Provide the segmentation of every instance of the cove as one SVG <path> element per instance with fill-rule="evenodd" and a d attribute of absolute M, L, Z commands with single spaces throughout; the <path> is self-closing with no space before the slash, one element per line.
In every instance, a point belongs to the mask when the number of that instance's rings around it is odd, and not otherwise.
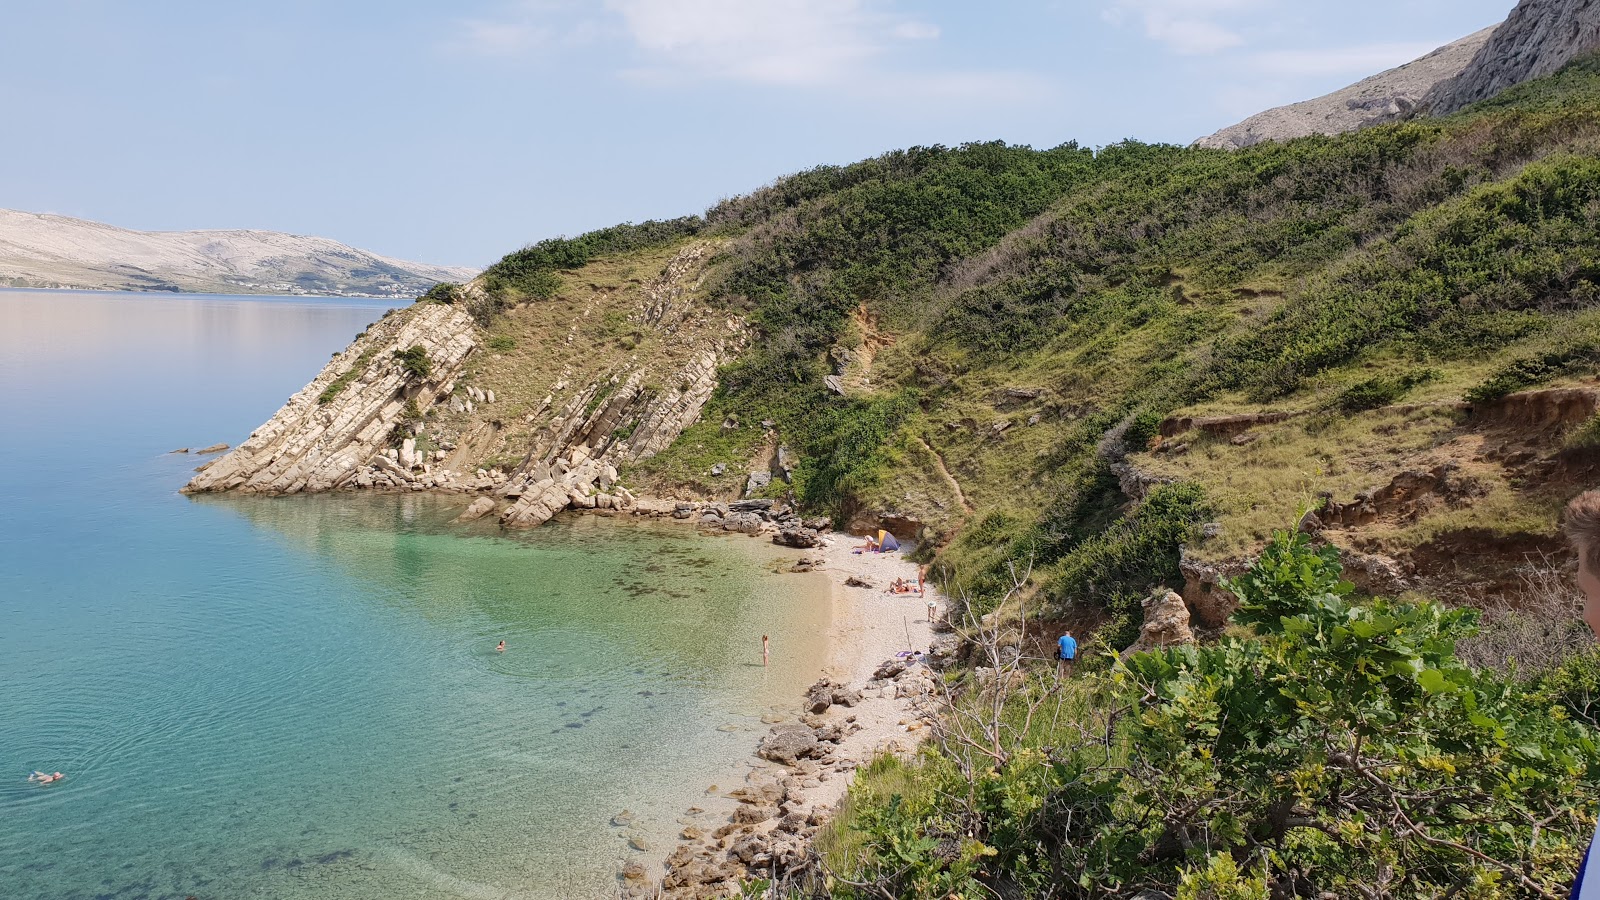
<path fill-rule="evenodd" d="M 176 494 L 197 459 L 167 450 L 241 439 L 387 304 L 303 299 L 190 297 L 0 291 L 0 418 L 11 438 L 0 491 L 0 883 L 12 897 L 587 897 L 612 895 L 618 862 L 639 854 L 626 841 L 663 849 L 683 811 L 743 764 L 771 707 L 791 706 L 827 654 L 828 586 L 821 576 L 782 574 L 784 552 L 745 538 L 708 539 L 682 528 L 576 516 L 525 534 L 504 535 L 491 524 L 450 525 L 462 502 L 419 495 L 187 498 Z M 67 772 L 63 784 L 41 787 L 24 781 L 35 767 Z M 760 634 L 777 647 L 771 668 L 760 667 Z M 609 822 L 623 808 L 637 817 L 626 829 Z"/>

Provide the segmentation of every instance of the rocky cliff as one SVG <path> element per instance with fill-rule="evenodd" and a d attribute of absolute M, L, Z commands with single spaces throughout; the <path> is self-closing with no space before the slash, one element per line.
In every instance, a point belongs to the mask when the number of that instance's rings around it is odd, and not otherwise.
<path fill-rule="evenodd" d="M 694 422 L 717 385 L 717 369 L 745 344 L 745 322 L 706 305 L 696 292 L 715 244 L 699 242 L 571 274 L 556 297 L 510 309 L 482 328 L 465 310 L 482 289 L 469 283 L 457 305 L 422 302 L 390 314 L 362 335 L 237 449 L 205 466 L 184 490 L 188 492 L 231 491 L 280 494 L 341 489 L 442 490 L 485 495 L 469 509 L 471 519 L 496 512 L 506 525 L 535 526 L 567 507 L 627 508 L 635 497 L 618 483 L 618 467 L 654 456 Z"/>
<path fill-rule="evenodd" d="M 1322 97 L 1268 110 L 1196 141 L 1197 146 L 1218 149 L 1238 149 L 1266 141 L 1281 141 L 1314 134 L 1336 134 L 1422 115 L 1447 115 L 1494 96 L 1510 87 L 1554 73 L 1575 59 L 1600 50 L 1600 0 L 1522 0 L 1504 22 L 1447 45 L 1421 58 Z"/>
<path fill-rule="evenodd" d="M 1434 115 L 1450 114 L 1528 80 L 1552 74 L 1579 56 L 1600 51 L 1600 0 L 1522 0 L 1463 70 L 1432 88 L 1420 105 L 1421 111 Z"/>
<path fill-rule="evenodd" d="M 478 347 L 471 318 L 454 307 L 421 303 L 409 309 L 388 314 L 328 363 L 321 373 L 239 447 L 204 466 L 185 488 L 187 492 L 226 491 L 288 493 L 325 491 L 353 483 L 361 465 L 375 458 L 390 461 L 382 452 L 407 414 L 431 407 L 436 400 L 449 395 L 467 357 Z M 429 372 L 423 377 L 408 370 L 396 354 L 418 347 L 426 354 Z"/>
<path fill-rule="evenodd" d="M 1392 120 L 1411 114 L 1436 86 L 1464 71 L 1486 45 L 1498 27 L 1490 27 L 1437 49 L 1423 57 L 1324 96 L 1264 111 L 1194 142 L 1197 146 L 1216 149 L 1240 149 L 1265 141 L 1282 141 L 1314 134 L 1337 134 Z"/>
<path fill-rule="evenodd" d="M 0 285 L 150 291 L 341 295 L 415 297 L 440 281 L 460 281 L 473 277 L 475 270 L 415 263 L 385 257 L 322 238 L 249 230 L 142 232 L 68 217 L 0 209 Z"/>

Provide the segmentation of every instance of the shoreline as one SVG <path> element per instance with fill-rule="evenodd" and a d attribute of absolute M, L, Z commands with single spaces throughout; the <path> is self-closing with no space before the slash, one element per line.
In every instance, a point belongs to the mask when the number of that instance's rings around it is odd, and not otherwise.
<path fill-rule="evenodd" d="M 677 834 L 660 845 L 634 832 L 635 814 L 623 808 L 610 821 L 622 847 L 615 864 L 618 889 L 623 897 L 701 897 L 733 894 L 744 879 L 798 873 L 809 865 L 812 838 L 836 812 L 858 768 L 885 752 L 909 757 L 930 733 L 936 671 L 958 648 L 955 636 L 937 633 L 926 606 L 932 600 L 942 621 L 949 600 L 930 583 L 925 593 L 891 594 L 886 589 L 897 577 L 915 583 L 919 566 L 907 558 L 914 545 L 886 553 L 853 552 L 865 539 L 826 529 L 825 519 L 804 521 L 774 501 L 689 501 L 631 496 L 625 508 L 568 508 L 566 514 L 689 526 L 701 537 L 749 537 L 795 554 L 780 571 L 822 574 L 828 581 L 830 610 L 825 659 L 816 670 L 819 679 L 800 695 L 768 708 L 751 732 L 761 736 L 705 791 L 705 798 L 676 815 Z M 470 505 L 451 521 L 456 525 L 479 525 L 492 494 L 418 485 L 408 489 L 341 488 L 326 493 L 422 494 Z"/>
<path fill-rule="evenodd" d="M 894 578 L 915 578 L 918 567 L 900 552 L 854 554 L 855 538 L 840 532 L 827 532 L 822 545 L 802 552 L 809 570 L 828 576 L 832 603 L 828 658 L 818 680 L 789 709 L 762 720 L 771 726 L 745 761 L 746 772 L 729 772 L 733 789 L 716 793 L 713 810 L 692 806 L 678 821 L 684 827 L 664 861 L 655 858 L 624 861 L 619 876 L 624 896 L 703 897 L 730 893 L 747 876 L 773 877 L 801 870 L 808 862 L 811 841 L 821 826 L 835 814 L 858 768 L 885 752 L 905 756 L 914 753 L 927 733 L 934 674 L 927 658 L 900 658 L 897 654 L 928 651 L 953 642 L 938 640 L 925 603 L 933 599 L 942 618 L 948 601 L 931 587 L 926 595 L 886 593 Z M 854 578 L 871 587 L 846 584 Z"/>

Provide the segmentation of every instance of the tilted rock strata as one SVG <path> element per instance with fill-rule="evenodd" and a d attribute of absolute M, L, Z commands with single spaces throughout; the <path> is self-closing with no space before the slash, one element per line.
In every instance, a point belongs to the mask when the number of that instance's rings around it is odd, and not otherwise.
<path fill-rule="evenodd" d="M 464 363 L 477 345 L 471 318 L 455 307 L 420 303 L 385 317 L 334 359 L 242 445 L 204 467 L 185 488 L 186 492 L 231 491 L 290 494 L 305 491 L 326 491 L 349 483 L 369 461 L 383 452 L 410 403 L 424 410 L 449 392 Z M 426 379 L 412 377 L 393 356 L 396 351 L 423 347 L 432 365 Z M 323 392 L 353 371 L 359 371 L 328 403 L 319 402 Z"/>
<path fill-rule="evenodd" d="M 744 321 L 694 302 L 690 296 L 712 252 L 710 244 L 695 244 L 678 253 L 643 290 L 629 323 L 660 338 L 661 350 L 641 361 L 636 355 L 616 364 L 591 366 L 588 384 L 569 389 L 565 378 L 514 424 L 527 429 L 523 443 L 506 444 L 496 392 L 467 383 L 468 362 L 483 336 L 462 306 L 419 304 L 385 317 L 341 354 L 238 449 L 203 468 L 184 490 L 283 493 L 345 489 L 440 490 L 494 494 L 474 503 L 463 522 L 496 513 L 501 524 L 519 527 L 537 526 L 564 509 L 635 509 L 637 498 L 618 483 L 618 466 L 646 459 L 666 448 L 697 418 L 717 387 L 717 370 L 744 346 L 748 331 Z M 488 445 L 458 447 L 451 432 L 437 435 L 431 410 L 473 433 L 491 435 Z M 414 347 L 425 349 L 432 367 L 426 379 L 409 376 L 394 355 Z M 772 518 L 747 509 L 719 526 L 756 534 L 768 528 Z M 487 447 L 520 454 L 521 464 L 479 463 L 492 453 Z M 468 284 L 463 293 L 473 297 L 479 286 Z"/>

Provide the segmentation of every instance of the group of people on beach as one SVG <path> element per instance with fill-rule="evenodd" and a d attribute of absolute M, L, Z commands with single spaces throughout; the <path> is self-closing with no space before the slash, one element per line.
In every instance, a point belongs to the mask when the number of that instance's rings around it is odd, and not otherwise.
<path fill-rule="evenodd" d="M 919 572 L 918 582 L 914 585 L 906 579 L 897 577 L 887 590 L 887 593 L 896 594 L 905 594 L 916 593 L 920 595 L 925 594 L 925 589 Z"/>

